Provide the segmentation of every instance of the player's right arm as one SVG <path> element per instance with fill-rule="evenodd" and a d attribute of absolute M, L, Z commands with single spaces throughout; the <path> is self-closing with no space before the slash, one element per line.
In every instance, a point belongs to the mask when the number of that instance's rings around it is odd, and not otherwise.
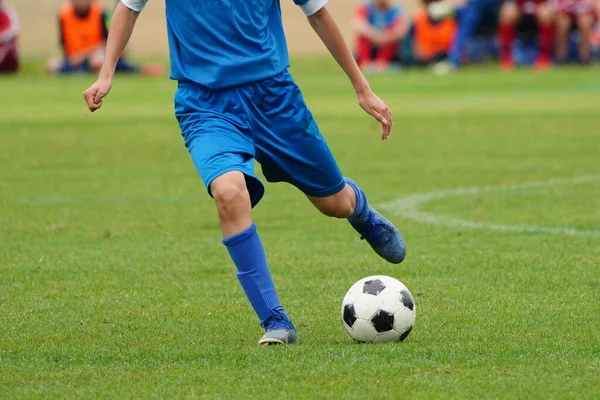
<path fill-rule="evenodd" d="M 147 0 L 121 0 L 114 13 L 109 32 L 108 37 L 104 62 L 97 81 L 83 93 L 84 98 L 90 111 L 94 112 L 102 106 L 102 99 L 108 94 L 112 87 L 116 66 L 117 63 L 130 38 L 139 14 L 146 4 Z"/>
<path fill-rule="evenodd" d="M 391 113 L 386 103 L 374 94 L 370 88 L 368 83 L 358 66 L 350 50 L 345 42 L 341 32 L 336 22 L 325 6 L 326 0 L 307 1 L 302 7 L 310 24 L 327 48 L 330 53 L 346 74 L 350 80 L 356 92 L 359 104 L 363 109 L 374 118 L 382 124 L 382 140 L 387 140 L 390 134 L 393 123 Z"/>

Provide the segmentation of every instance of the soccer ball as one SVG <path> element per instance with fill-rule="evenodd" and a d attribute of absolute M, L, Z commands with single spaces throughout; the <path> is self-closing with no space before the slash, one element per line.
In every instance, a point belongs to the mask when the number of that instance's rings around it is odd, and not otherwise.
<path fill-rule="evenodd" d="M 342 319 L 346 330 L 353 339 L 363 342 L 377 342 L 404 341 L 411 331 L 416 318 L 416 308 L 413 297 L 404 284 L 393 278 L 386 276 L 370 276 L 360 280 L 351 287 L 344 298 L 341 309 Z"/>

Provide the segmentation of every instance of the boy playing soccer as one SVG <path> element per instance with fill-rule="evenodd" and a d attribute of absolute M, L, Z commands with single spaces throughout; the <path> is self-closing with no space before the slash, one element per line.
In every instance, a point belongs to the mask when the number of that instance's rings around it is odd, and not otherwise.
<path fill-rule="evenodd" d="M 264 195 L 264 188 L 253 172 L 254 159 L 258 160 L 268 182 L 285 181 L 299 188 L 322 214 L 347 220 L 381 257 L 392 263 L 400 263 L 406 254 L 402 235 L 393 225 L 370 206 L 364 193 L 354 181 L 343 177 L 302 96 L 287 70 L 289 63 L 279 0 L 234 0 L 212 1 L 166 0 L 166 11 L 171 67 L 171 78 L 179 82 L 175 98 L 175 111 L 185 143 L 195 165 L 215 203 L 225 246 L 238 270 L 237 276 L 265 331 L 259 345 L 291 343 L 297 338 L 295 328 L 279 302 L 256 227 L 252 221 L 252 209 Z M 362 108 L 382 124 L 382 140 L 388 139 L 392 125 L 392 117 L 387 105 L 372 92 L 344 41 L 337 25 L 325 6 L 327 0 L 293 0 L 302 8 L 313 28 L 352 82 Z M 89 109 L 94 111 L 100 108 L 113 83 L 115 66 L 130 37 L 136 21 L 148 0 L 122 0 L 115 11 L 107 43 L 105 60 L 97 81 L 83 93 Z"/>

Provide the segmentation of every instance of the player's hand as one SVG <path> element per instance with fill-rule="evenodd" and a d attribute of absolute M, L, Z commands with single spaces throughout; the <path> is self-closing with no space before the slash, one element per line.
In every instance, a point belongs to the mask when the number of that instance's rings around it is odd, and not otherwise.
<path fill-rule="evenodd" d="M 97 78 L 99 79 L 82 94 L 84 98 L 90 111 L 93 112 L 100 108 L 103 103 L 103 98 L 108 94 L 112 87 L 113 82 L 112 78 Z"/>
<path fill-rule="evenodd" d="M 369 114 L 382 124 L 382 133 L 381 140 L 387 140 L 390 134 L 393 123 L 391 112 L 386 103 L 374 94 L 371 90 L 368 90 L 363 93 L 359 93 L 358 96 L 359 105 Z"/>

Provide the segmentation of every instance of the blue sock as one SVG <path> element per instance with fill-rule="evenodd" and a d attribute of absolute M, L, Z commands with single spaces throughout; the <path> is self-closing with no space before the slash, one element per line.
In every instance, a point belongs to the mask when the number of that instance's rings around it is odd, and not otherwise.
<path fill-rule="evenodd" d="M 288 319 L 283 308 L 280 304 L 268 266 L 265 253 L 255 225 L 253 223 L 247 230 L 228 238 L 223 239 L 222 243 L 226 246 L 230 255 L 238 270 L 237 277 L 247 297 L 254 309 L 263 327 L 272 316 L 282 317 Z"/>
<path fill-rule="evenodd" d="M 347 184 L 353 188 L 356 194 L 356 204 L 354 212 L 352 216 L 347 219 L 357 221 L 365 223 L 367 219 L 369 214 L 369 205 L 365 194 L 355 182 L 350 179 L 345 177 L 344 179 Z"/>

